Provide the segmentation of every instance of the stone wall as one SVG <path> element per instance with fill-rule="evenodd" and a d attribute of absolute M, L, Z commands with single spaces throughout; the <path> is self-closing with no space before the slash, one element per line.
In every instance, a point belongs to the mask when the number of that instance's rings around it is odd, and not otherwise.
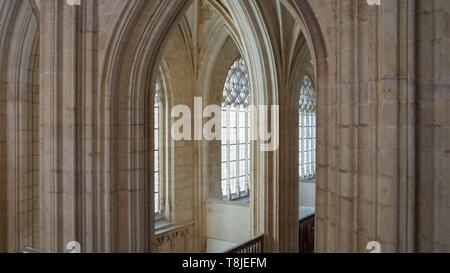
<path fill-rule="evenodd" d="M 450 244 L 450 219 L 448 211 L 450 207 L 450 187 L 448 182 L 450 177 L 450 123 L 450 54 L 448 50 L 450 41 L 449 19 L 450 13 L 449 3 L 441 1 L 417 1 L 416 8 L 416 49 L 415 53 L 416 63 L 416 137 L 416 180 L 417 186 L 416 213 L 416 233 L 417 251 L 426 252 L 448 252 Z"/>

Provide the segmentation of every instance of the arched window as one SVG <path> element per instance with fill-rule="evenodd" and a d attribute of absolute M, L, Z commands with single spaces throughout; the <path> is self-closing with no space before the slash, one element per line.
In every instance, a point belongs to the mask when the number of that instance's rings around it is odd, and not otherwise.
<path fill-rule="evenodd" d="M 222 165 L 221 169 L 222 175 L 222 194 L 225 200 L 235 200 L 249 196 L 250 168 L 249 115 L 250 87 L 248 71 L 245 63 L 243 59 L 238 59 L 232 65 L 229 71 L 223 91 L 222 104 Z"/>
<path fill-rule="evenodd" d="M 155 86 L 155 90 L 154 113 L 154 188 L 155 214 L 161 214 L 161 194 L 160 161 L 160 138 L 161 140 L 160 133 L 160 117 L 161 117 L 160 113 L 161 107 L 161 85 L 159 79 Z"/>
<path fill-rule="evenodd" d="M 302 87 L 300 91 L 299 108 L 299 177 L 300 181 L 307 181 L 315 178 L 316 173 L 316 169 L 315 165 L 316 161 L 315 155 L 316 147 L 316 97 L 312 82 L 309 76 L 305 76 Z"/>

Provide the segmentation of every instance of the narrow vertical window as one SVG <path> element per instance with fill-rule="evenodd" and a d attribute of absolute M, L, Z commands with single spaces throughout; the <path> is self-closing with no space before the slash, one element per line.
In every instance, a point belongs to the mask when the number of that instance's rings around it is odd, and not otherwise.
<path fill-rule="evenodd" d="M 250 186 L 250 151 L 249 130 L 250 126 L 249 113 L 250 89 L 248 70 L 243 59 L 238 59 L 232 65 L 228 73 L 224 88 L 222 102 L 222 165 L 221 169 L 222 175 L 222 194 L 225 200 L 235 200 L 249 196 Z"/>
<path fill-rule="evenodd" d="M 161 214 L 161 190 L 160 167 L 160 125 L 161 93 L 161 85 L 159 79 L 155 86 L 155 90 L 154 113 L 154 182 L 155 210 L 155 214 Z"/>
<path fill-rule="evenodd" d="M 299 110 L 299 177 L 300 181 L 307 181 L 315 178 L 316 172 L 316 160 L 315 156 L 316 148 L 316 98 L 315 93 L 311 79 L 307 75 L 304 79 L 302 87 L 300 91 Z"/>

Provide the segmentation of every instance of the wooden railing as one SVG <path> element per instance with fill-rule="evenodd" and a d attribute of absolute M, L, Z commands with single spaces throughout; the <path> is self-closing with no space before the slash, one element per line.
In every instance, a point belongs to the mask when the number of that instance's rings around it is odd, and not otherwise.
<path fill-rule="evenodd" d="M 312 215 L 304 219 L 300 220 L 299 225 L 299 252 L 302 253 L 314 253 L 315 237 L 315 215 Z"/>
<path fill-rule="evenodd" d="M 226 253 L 239 253 L 237 254 L 248 253 L 250 254 L 255 253 L 264 253 L 264 241 L 265 235 L 261 235 L 249 241 L 231 249 L 225 252 Z"/>

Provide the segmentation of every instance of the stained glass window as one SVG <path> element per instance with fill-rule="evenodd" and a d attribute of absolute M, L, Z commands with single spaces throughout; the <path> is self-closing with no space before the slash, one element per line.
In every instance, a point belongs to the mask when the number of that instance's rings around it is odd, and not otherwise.
<path fill-rule="evenodd" d="M 221 169 L 222 173 L 222 194 L 225 200 L 235 200 L 249 196 L 250 186 L 249 188 L 250 178 L 250 145 L 249 136 L 250 120 L 249 116 L 250 90 L 249 76 L 246 64 L 243 59 L 238 59 L 232 65 L 228 73 L 223 92 L 222 107 L 222 165 Z"/>
<path fill-rule="evenodd" d="M 316 170 L 316 160 L 315 156 L 316 148 L 316 97 L 312 82 L 310 78 L 307 75 L 304 79 L 302 87 L 300 91 L 299 108 L 299 177 L 300 181 L 306 181 L 315 178 Z"/>

